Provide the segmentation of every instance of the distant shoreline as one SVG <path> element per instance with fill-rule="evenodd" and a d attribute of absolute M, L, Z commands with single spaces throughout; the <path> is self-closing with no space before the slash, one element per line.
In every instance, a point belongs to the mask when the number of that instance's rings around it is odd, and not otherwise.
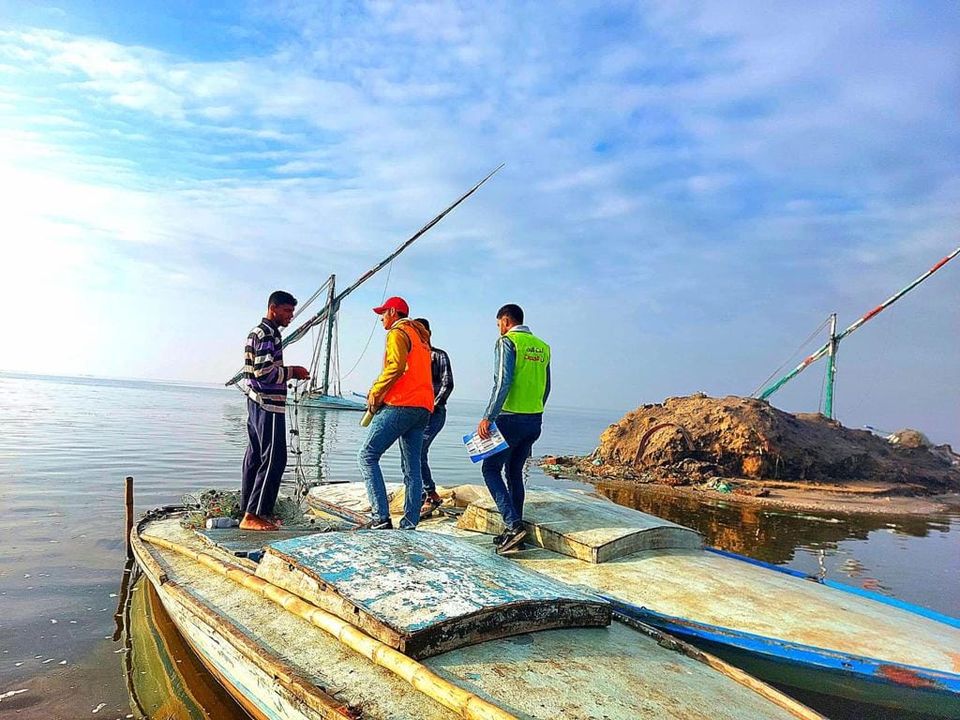
<path fill-rule="evenodd" d="M 886 487 L 873 484 L 850 484 L 833 487 L 816 486 L 792 487 L 792 483 L 764 482 L 760 480 L 732 479 L 731 483 L 735 486 L 740 482 L 750 489 L 763 487 L 765 495 L 755 495 L 744 492 L 723 492 L 686 485 L 676 486 L 658 482 L 637 482 L 621 478 L 572 472 L 543 471 L 550 476 L 587 483 L 591 485 L 629 488 L 666 496 L 691 498 L 699 502 L 726 502 L 797 511 L 854 514 L 911 515 L 930 515 L 955 510 L 960 511 L 960 493 L 915 496 L 889 494 L 894 486 Z"/>

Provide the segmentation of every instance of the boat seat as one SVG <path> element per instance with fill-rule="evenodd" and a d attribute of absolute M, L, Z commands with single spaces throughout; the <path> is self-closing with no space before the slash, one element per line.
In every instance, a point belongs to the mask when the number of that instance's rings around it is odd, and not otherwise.
<path fill-rule="evenodd" d="M 284 540 L 267 546 L 256 575 L 342 618 L 381 641 L 413 657 L 422 658 L 491 639 L 549 629 L 606 626 L 611 622 L 611 606 L 596 596 L 558 582 L 524 568 L 489 551 L 452 537 L 407 531 L 362 530 L 347 532 L 334 532 Z"/>
<path fill-rule="evenodd" d="M 528 490 L 525 497 L 523 521 L 528 533 L 525 541 L 562 554 L 592 563 L 604 563 L 647 550 L 674 549 L 700 549 L 703 545 L 702 537 L 694 530 L 645 513 L 618 505 L 604 498 L 581 493 L 551 490 Z M 457 523 L 460 528 L 494 534 L 502 532 L 504 527 L 499 511 L 488 493 L 481 493 L 469 504 Z"/>

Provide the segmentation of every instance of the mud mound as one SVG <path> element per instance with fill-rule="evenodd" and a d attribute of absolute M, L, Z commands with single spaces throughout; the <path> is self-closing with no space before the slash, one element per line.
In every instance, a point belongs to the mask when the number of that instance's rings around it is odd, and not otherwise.
<path fill-rule="evenodd" d="M 960 459 L 946 446 L 932 447 L 918 431 L 900 431 L 891 442 L 868 431 L 849 429 L 818 414 L 788 414 L 760 400 L 735 396 L 712 398 L 701 395 L 669 398 L 660 404 L 645 405 L 631 412 L 601 434 L 599 449 L 587 462 L 594 474 L 619 469 L 621 476 L 647 474 L 657 481 L 680 485 L 717 478 L 746 478 L 825 483 L 865 481 L 914 485 L 933 493 L 960 490 Z"/>

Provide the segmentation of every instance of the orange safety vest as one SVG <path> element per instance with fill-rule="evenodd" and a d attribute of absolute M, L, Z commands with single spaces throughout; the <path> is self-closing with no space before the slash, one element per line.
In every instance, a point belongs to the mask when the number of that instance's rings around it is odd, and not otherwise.
<path fill-rule="evenodd" d="M 389 405 L 407 407 L 422 407 L 433 413 L 434 408 L 434 396 L 432 378 L 430 346 L 422 340 L 417 330 L 408 323 L 401 323 L 398 328 L 405 332 L 410 341 L 411 347 L 407 357 L 407 366 L 404 372 L 390 387 L 384 397 L 384 402 Z"/>

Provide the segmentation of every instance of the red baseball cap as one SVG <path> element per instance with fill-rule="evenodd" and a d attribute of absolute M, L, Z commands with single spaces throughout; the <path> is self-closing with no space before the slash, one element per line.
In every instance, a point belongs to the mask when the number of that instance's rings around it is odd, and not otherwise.
<path fill-rule="evenodd" d="M 409 307 L 406 301 L 400 297 L 394 296 L 386 300 L 383 305 L 372 309 L 378 315 L 385 313 L 388 309 L 392 309 L 402 313 L 405 315 L 409 315 Z"/>

